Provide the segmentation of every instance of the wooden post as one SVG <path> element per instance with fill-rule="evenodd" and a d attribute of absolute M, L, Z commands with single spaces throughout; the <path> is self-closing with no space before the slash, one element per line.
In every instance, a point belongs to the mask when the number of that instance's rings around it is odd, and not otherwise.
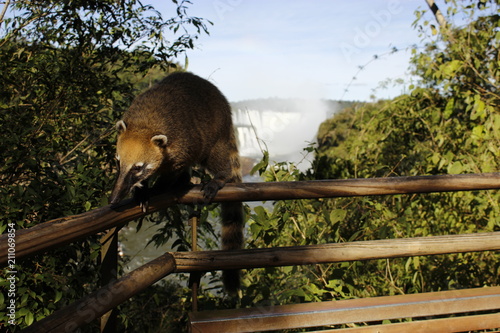
<path fill-rule="evenodd" d="M 191 272 L 190 275 L 190 284 L 192 291 L 192 311 L 194 312 L 198 311 L 198 304 L 197 300 L 199 284 L 201 279 L 201 274 L 198 272 Z M 191 230 L 192 240 L 192 251 L 194 252 L 198 251 L 197 240 L 197 234 L 198 216 L 197 214 L 193 214 L 190 219 Z"/>
<path fill-rule="evenodd" d="M 100 267 L 101 283 L 101 287 L 103 287 L 117 279 L 118 261 L 118 234 L 119 228 L 111 228 L 101 239 L 101 263 Z M 115 307 L 100 318 L 100 329 L 102 333 L 112 333 L 116 332 L 117 322 L 117 311 Z"/>

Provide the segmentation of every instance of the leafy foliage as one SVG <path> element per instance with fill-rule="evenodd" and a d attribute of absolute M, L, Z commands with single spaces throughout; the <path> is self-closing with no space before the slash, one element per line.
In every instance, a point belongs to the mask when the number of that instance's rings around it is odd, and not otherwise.
<path fill-rule="evenodd" d="M 13 2 L 15 16 L 5 19 L 0 40 L 0 129 L 3 133 L 0 172 L 0 208 L 3 213 L 0 222 L 0 231 L 4 232 L 9 223 L 14 223 L 17 229 L 26 228 L 47 220 L 79 213 L 104 205 L 113 180 L 114 152 L 112 133 L 113 125 L 139 89 L 148 83 L 149 77 L 174 66 L 170 59 L 193 47 L 193 40 L 207 29 L 205 20 L 187 15 L 186 1 L 175 2 L 177 9 L 173 18 L 165 20 L 152 6 L 144 6 L 137 0 L 117 1 L 45 1 L 25 0 Z M 97 277 L 97 260 L 99 248 L 97 236 L 18 263 L 16 302 L 18 327 L 24 327 L 95 289 Z M 6 323 L 6 306 L 3 301 L 0 305 L 0 323 Z M 3 270 L 0 285 L 7 286 Z"/>

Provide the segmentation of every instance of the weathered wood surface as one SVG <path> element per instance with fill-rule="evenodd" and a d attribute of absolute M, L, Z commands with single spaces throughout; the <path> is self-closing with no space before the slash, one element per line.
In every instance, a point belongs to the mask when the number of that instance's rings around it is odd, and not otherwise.
<path fill-rule="evenodd" d="M 379 178 L 367 179 L 324 180 L 310 181 L 227 184 L 215 197 L 214 202 L 231 201 L 255 201 L 339 197 L 373 195 L 382 195 L 474 190 L 481 190 L 500 189 L 500 173 L 479 174 Z M 114 227 L 121 226 L 132 220 L 144 215 L 140 208 L 131 200 L 126 200 L 118 207 L 113 209 L 109 206 L 102 207 L 82 214 L 62 218 L 39 224 L 31 228 L 18 230 L 16 234 L 16 260 L 37 253 L 72 242 L 85 237 Z M 163 194 L 150 198 L 149 214 L 176 203 L 193 204 L 203 204 L 204 200 L 201 190 L 201 186 L 197 185 L 182 196 L 177 198 L 171 194 Z M 7 235 L 0 235 L 0 264 L 6 264 L 8 246 Z"/>
<path fill-rule="evenodd" d="M 481 233 L 410 238 L 378 240 L 316 245 L 270 248 L 241 250 L 221 251 L 173 252 L 172 255 L 176 264 L 175 272 L 208 271 L 222 269 L 238 269 L 327 263 L 378 259 L 469 252 L 500 250 L 500 232 Z"/>
<path fill-rule="evenodd" d="M 351 323 L 370 322 L 391 319 L 445 315 L 468 312 L 500 309 L 500 287 L 490 287 L 488 288 L 481 288 L 403 295 L 308 303 L 241 309 L 235 309 L 197 312 L 190 315 L 190 320 L 192 332 L 215 333 L 228 333 L 251 332 L 303 328 Z M 482 323 L 469 320 L 465 327 L 483 327 Z M 498 320 L 500 316 L 497 314 L 486 318 L 490 320 Z M 439 332 L 451 332 L 450 326 L 440 326 L 445 329 Z M 369 332 L 379 332 L 377 328 L 372 328 Z M 409 332 L 404 329 L 396 332 Z M 498 327 L 494 325 L 485 328 L 491 328 Z M 459 331 L 463 331 L 463 327 L 459 327 Z M 384 325 L 383 327 L 389 327 L 392 325 Z M 380 332 L 386 332 L 383 328 Z"/>
<path fill-rule="evenodd" d="M 35 323 L 20 332 L 33 333 L 49 332 L 53 333 L 64 332 L 75 332 L 77 328 L 89 323 L 98 318 L 139 292 L 150 286 L 162 277 L 171 273 L 174 269 L 174 261 L 169 253 L 157 258 L 135 270 L 125 275 L 119 279 L 94 292 L 86 297 L 70 305 L 55 312 L 49 316 Z"/>
<path fill-rule="evenodd" d="M 500 327 L 500 313 L 493 313 L 491 314 L 471 315 L 434 319 L 421 319 L 409 322 L 363 326 L 352 328 L 325 330 L 309 333 L 371 333 L 375 332 L 380 333 L 399 333 L 403 332 L 426 333 L 461 332 L 480 331 L 489 332 L 490 329 Z"/>
<path fill-rule="evenodd" d="M 39 322 L 34 323 L 29 329 L 22 332 L 63 332 L 67 325 L 78 325 L 70 327 L 79 327 L 97 318 L 139 292 L 149 285 L 171 273 L 201 271 L 209 271 L 222 269 L 247 268 L 327 263 L 360 260 L 391 258 L 424 255 L 493 250 L 500 250 L 500 232 L 439 236 L 404 239 L 396 239 L 317 245 L 277 248 L 240 250 L 234 251 L 211 251 L 179 252 L 167 253 L 163 255 L 81 300 L 58 311 Z M 459 309 L 470 311 L 474 311 L 474 307 L 460 303 Z M 500 308 L 500 291 L 496 299 L 498 307 Z"/>

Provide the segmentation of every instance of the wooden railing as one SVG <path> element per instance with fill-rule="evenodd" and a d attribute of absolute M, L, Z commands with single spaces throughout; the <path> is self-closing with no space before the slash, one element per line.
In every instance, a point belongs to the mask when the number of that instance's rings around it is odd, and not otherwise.
<path fill-rule="evenodd" d="M 477 251 L 500 250 L 500 232 L 486 233 L 372 241 L 296 247 L 226 251 L 169 252 L 112 282 L 81 300 L 55 312 L 51 315 L 27 328 L 22 332 L 65 332 L 73 330 L 99 317 L 170 273 L 184 272 L 207 271 L 222 269 L 247 268 L 325 263 L 359 260 Z M 293 182 L 227 184 L 217 195 L 214 201 L 254 201 L 399 194 L 500 189 L 500 173 L 481 174 L 407 177 Z M 114 209 L 108 206 L 84 213 L 43 223 L 28 229 L 18 230 L 16 236 L 16 259 L 42 252 L 99 232 L 120 226 L 144 214 L 130 199 Z M 203 204 L 203 197 L 198 185 L 179 195 L 166 194 L 151 198 L 148 214 L 157 211 L 167 206 L 179 203 L 192 204 Z M 7 249 L 6 234 L 0 237 L 0 263 L 7 263 Z M 205 319 L 206 327 L 215 325 L 215 331 L 220 330 L 222 321 L 215 320 L 209 325 Z M 492 306 L 485 310 L 500 310 L 500 302 L 494 301 Z M 193 316 L 192 325 L 196 328 L 197 317 Z M 498 289 L 491 289 L 493 295 L 498 294 Z M 217 319 L 214 313 L 211 317 Z"/>

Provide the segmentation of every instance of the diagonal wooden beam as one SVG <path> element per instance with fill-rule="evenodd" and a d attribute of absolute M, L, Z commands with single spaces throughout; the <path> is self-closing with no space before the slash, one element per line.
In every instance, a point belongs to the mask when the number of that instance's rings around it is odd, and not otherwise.
<path fill-rule="evenodd" d="M 69 305 L 55 312 L 49 316 L 20 331 L 24 333 L 33 333 L 48 332 L 55 333 L 72 332 L 76 331 L 78 327 L 88 324 L 125 301 L 137 293 L 145 289 L 163 277 L 173 272 L 175 263 L 168 253 L 157 258 L 111 283 L 76 302 Z"/>

